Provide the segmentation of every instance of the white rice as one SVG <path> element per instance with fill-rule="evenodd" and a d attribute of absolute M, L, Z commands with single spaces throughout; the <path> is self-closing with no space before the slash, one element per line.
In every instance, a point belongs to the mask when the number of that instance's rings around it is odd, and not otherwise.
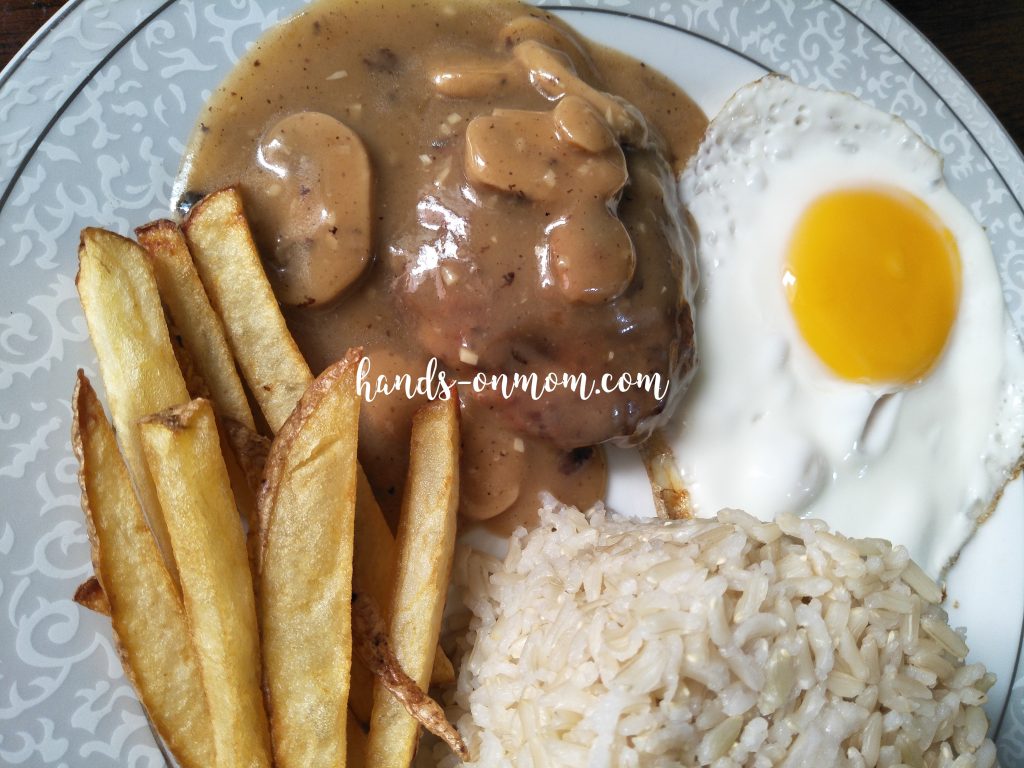
<path fill-rule="evenodd" d="M 588 514 L 553 504 L 543 510 L 539 527 L 514 534 L 505 561 L 462 548 L 452 577 L 466 609 L 454 632 L 462 669 L 447 708 L 474 755 L 473 766 L 531 768 L 577 766 L 628 768 L 632 766 L 803 766 L 991 768 L 996 759 L 982 705 L 995 678 L 979 664 L 964 665 L 967 648 L 962 633 L 949 628 L 938 586 L 910 561 L 904 548 L 877 539 L 853 540 L 828 531 L 824 522 L 787 517 L 765 524 L 739 511 L 721 511 L 716 519 L 673 522 L 627 520 L 597 508 Z M 441 765 L 457 765 L 449 755 Z"/>

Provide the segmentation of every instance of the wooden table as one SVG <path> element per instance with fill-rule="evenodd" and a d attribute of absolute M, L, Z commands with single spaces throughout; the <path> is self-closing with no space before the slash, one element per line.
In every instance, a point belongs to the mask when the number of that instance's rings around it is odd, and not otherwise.
<path fill-rule="evenodd" d="M 989 105 L 1019 146 L 1024 147 L 1024 3 L 1020 0 L 892 0 L 892 5 L 921 30 L 967 79 Z M 58 0 L 0 0 L 0 68 L 4 65 L 30 36 L 63 4 Z"/>

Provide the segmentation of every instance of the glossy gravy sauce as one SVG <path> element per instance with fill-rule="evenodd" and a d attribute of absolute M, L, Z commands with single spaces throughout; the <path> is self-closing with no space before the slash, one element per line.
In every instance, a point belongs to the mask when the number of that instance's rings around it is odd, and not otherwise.
<path fill-rule="evenodd" d="M 201 116 L 175 187 L 180 210 L 201 194 L 238 183 L 266 266 L 293 334 L 315 373 L 359 345 L 370 360 L 371 376 L 422 375 L 435 357 L 451 379 L 471 380 L 475 374 L 613 374 L 658 374 L 671 384 L 664 398 L 639 388 L 589 397 L 563 389 L 535 398 L 460 387 L 463 444 L 460 512 L 504 532 L 534 517 L 541 489 L 584 508 L 604 495 L 607 468 L 601 442 L 638 442 L 667 419 L 696 365 L 690 305 L 696 281 L 692 243 L 675 190 L 675 175 L 696 147 L 707 120 L 691 100 L 662 75 L 631 58 L 584 41 L 549 13 L 514 2 L 368 2 L 322 0 L 260 40 L 213 95 Z M 363 402 L 359 456 L 384 510 L 395 523 L 405 477 L 412 415 L 425 399 L 397 394 Z"/>

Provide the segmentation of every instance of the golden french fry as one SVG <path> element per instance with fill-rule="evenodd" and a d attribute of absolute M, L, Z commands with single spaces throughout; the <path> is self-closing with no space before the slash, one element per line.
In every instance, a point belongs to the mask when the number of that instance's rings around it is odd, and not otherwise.
<path fill-rule="evenodd" d="M 353 590 L 367 595 L 373 599 L 386 622 L 390 614 L 390 606 L 394 582 L 396 550 L 394 537 L 375 498 L 367 478 L 360 467 L 358 472 L 357 498 L 355 528 L 355 550 L 353 570 Z M 374 675 L 360 662 L 353 665 L 349 702 L 350 707 L 360 722 L 369 724 L 373 702 Z M 442 649 L 437 647 L 430 679 L 431 685 L 446 685 L 455 681 L 454 668 Z"/>
<path fill-rule="evenodd" d="M 81 232 L 77 286 L 119 440 L 144 512 L 173 578 L 177 583 L 177 574 L 163 513 L 143 456 L 137 423 L 144 416 L 187 401 L 188 392 L 174 355 L 155 280 L 144 249 L 132 241 L 102 229 L 88 228 Z"/>
<path fill-rule="evenodd" d="M 441 706 L 409 677 L 398 662 L 388 640 L 386 626 L 371 597 L 357 592 L 352 599 L 353 635 L 355 652 L 380 683 L 385 688 L 398 700 L 415 720 L 444 741 L 464 761 L 469 759 L 468 749 L 455 727 L 448 721 Z"/>
<path fill-rule="evenodd" d="M 355 525 L 355 549 L 353 569 L 353 591 L 368 594 L 387 616 L 394 582 L 395 546 L 394 537 L 374 496 L 366 476 L 360 467 L 358 471 L 357 502 Z M 361 723 L 369 724 L 372 710 L 374 675 L 361 663 L 353 663 L 349 704 L 353 713 Z"/>
<path fill-rule="evenodd" d="M 88 579 L 77 588 L 73 597 L 74 602 L 94 612 L 109 618 L 111 614 L 110 604 L 97 577 L 93 576 Z"/>
<path fill-rule="evenodd" d="M 310 370 L 289 332 L 265 273 L 244 214 L 241 198 L 235 187 L 210 194 L 192 208 L 183 226 L 201 279 L 212 305 L 223 322 L 228 343 L 246 381 L 270 427 L 275 433 L 281 428 L 312 379 Z"/>
<path fill-rule="evenodd" d="M 422 690 L 428 685 L 437 643 L 454 550 L 459 478 L 458 474 L 459 450 L 458 406 L 453 393 L 452 398 L 431 403 L 420 410 L 414 418 L 410 452 L 410 464 L 397 537 L 396 577 L 391 605 L 389 637 L 399 664 Z M 407 768 L 413 756 L 417 739 L 418 723 L 379 681 L 374 688 L 374 700 L 367 750 L 367 768 Z"/>
<path fill-rule="evenodd" d="M 271 426 L 276 431 L 280 425 L 271 419 L 265 402 L 272 401 L 282 420 L 288 415 L 312 377 L 305 362 L 298 353 L 267 281 L 244 216 L 241 200 L 236 190 L 232 188 L 211 194 L 193 208 L 185 225 L 185 233 L 191 243 L 197 267 L 224 322 L 229 342 L 234 345 L 236 338 L 241 346 L 236 357 Z M 357 539 L 363 542 L 355 559 L 356 579 L 363 564 L 371 570 L 370 580 L 377 580 L 382 590 L 382 605 L 389 605 L 393 571 L 394 539 L 367 484 L 367 494 L 359 493 L 359 510 L 366 508 L 366 514 L 357 514 Z M 228 422 L 225 427 L 228 438 L 253 488 L 260 488 L 264 457 L 258 434 L 246 433 Z M 280 381 L 291 381 L 291 398 L 272 393 L 260 384 L 262 379 L 250 375 L 249 370 L 257 370 L 258 361 L 245 364 L 246 357 L 276 360 L 277 349 L 284 350 L 276 370 Z M 444 684 L 454 680 L 454 669 L 439 648 L 435 683 Z M 355 711 L 368 723 L 372 694 L 361 685 L 365 705 Z M 238 287 L 244 282 L 257 286 L 251 297 Z M 236 264 L 245 275 L 236 282 L 232 277 Z M 259 528 L 259 519 L 250 519 L 250 535 Z M 225 244 L 229 239 L 237 243 L 237 253 L 233 253 Z M 370 682 L 363 669 L 354 673 L 357 677 Z M 217 234 L 219 226 L 231 231 L 222 238 Z M 366 531 L 360 533 L 362 519 L 369 520 Z M 236 310 L 231 316 L 225 314 L 225 308 Z"/>
<path fill-rule="evenodd" d="M 207 768 L 215 764 L 214 741 L 198 657 L 192 641 L 181 600 L 136 499 L 128 472 L 119 452 L 112 429 L 88 380 L 80 370 L 73 400 L 73 446 L 80 465 L 79 478 L 82 489 L 82 500 L 100 592 L 107 600 L 118 651 L 126 673 L 158 734 L 183 768 Z"/>
<path fill-rule="evenodd" d="M 674 453 L 660 430 L 655 430 L 648 439 L 639 445 L 638 449 L 644 464 L 652 490 L 656 512 L 659 517 L 670 519 L 688 519 L 693 517 L 689 496 L 674 457 Z"/>
<path fill-rule="evenodd" d="M 275 764 L 279 768 L 304 768 L 311 765 L 344 766 L 346 757 L 346 726 L 352 644 L 351 631 L 352 566 L 355 510 L 358 415 L 361 401 L 355 382 L 359 352 L 352 352 L 325 370 L 308 389 L 273 441 L 265 470 L 266 481 L 259 498 L 260 519 L 259 596 L 265 684 L 269 709 Z"/>
<path fill-rule="evenodd" d="M 357 482 L 353 576 L 353 589 L 369 594 L 380 606 L 389 606 L 394 578 L 395 545 L 393 536 L 361 468 L 357 468 Z M 228 439 L 253 489 L 260 489 L 270 443 L 268 439 L 249 430 L 240 424 L 225 419 L 224 424 Z M 360 723 L 369 724 L 373 700 L 373 675 L 361 664 L 352 664 L 351 682 L 349 692 L 349 706 Z M 447 685 L 455 681 L 454 668 L 442 649 L 438 646 L 431 676 L 431 685 Z M 260 523 L 257 515 L 250 523 L 248 540 L 251 560 L 256 561 Z"/>
<path fill-rule="evenodd" d="M 253 589 L 241 523 L 236 510 L 211 403 L 201 398 L 141 420 L 140 432 L 147 462 L 164 510 L 179 571 L 185 609 L 199 661 L 210 712 L 210 722 L 216 749 L 216 766 L 257 768 L 271 765 L 269 733 L 261 689 L 259 641 Z"/>
<path fill-rule="evenodd" d="M 206 386 L 218 416 L 241 423 L 252 431 L 256 429 L 252 413 L 221 324 L 203 287 L 184 236 L 176 223 L 168 220 L 159 220 L 135 229 L 139 242 L 148 252 L 160 295 L 191 359 Z"/>

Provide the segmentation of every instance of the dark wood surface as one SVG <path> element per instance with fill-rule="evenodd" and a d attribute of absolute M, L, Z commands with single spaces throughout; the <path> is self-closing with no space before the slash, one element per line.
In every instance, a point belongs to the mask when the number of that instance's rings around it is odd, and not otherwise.
<path fill-rule="evenodd" d="M 959 70 L 985 100 L 1019 146 L 1024 146 L 1024 0 L 893 0 L 892 4 L 924 34 Z M 59 0 L 0 0 L 0 67 L 7 63 L 24 43 L 62 4 Z"/>

